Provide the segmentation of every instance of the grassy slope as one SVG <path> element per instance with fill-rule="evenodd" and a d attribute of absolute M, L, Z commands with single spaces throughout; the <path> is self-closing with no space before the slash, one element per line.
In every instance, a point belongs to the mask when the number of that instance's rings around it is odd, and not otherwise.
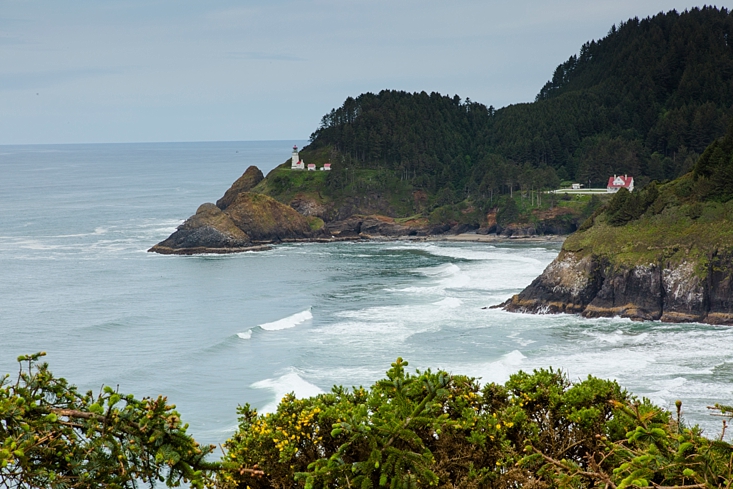
<path fill-rule="evenodd" d="M 725 203 L 713 202 L 699 202 L 679 196 L 681 189 L 690 185 L 691 174 L 659 187 L 659 196 L 640 218 L 619 226 L 610 225 L 607 211 L 596 217 L 593 225 L 586 230 L 577 232 L 568 238 L 563 246 L 565 250 L 606 257 L 613 264 L 632 266 L 666 261 L 679 262 L 687 260 L 695 260 L 702 265 L 707 255 L 717 249 L 727 249 L 733 247 L 733 200 Z"/>
<path fill-rule="evenodd" d="M 320 202 L 326 202 L 330 199 L 323 198 L 323 190 L 328 172 L 318 171 L 314 172 L 304 171 L 291 171 L 289 162 L 286 164 L 281 165 L 272 170 L 263 181 L 253 188 L 254 192 L 266 194 L 283 203 L 288 203 L 298 195 L 306 195 L 315 199 Z"/>
<path fill-rule="evenodd" d="M 486 225 L 486 213 L 506 205 L 507 195 L 477 201 L 471 198 L 452 203 L 440 202 L 440 196 L 413 187 L 399 178 L 393 171 L 385 169 L 350 169 L 338 168 L 344 163 L 334 163 L 334 172 L 291 171 L 289 160 L 274 169 L 252 190 L 272 197 L 287 205 L 295 199 L 307 199 L 325 205 L 332 204 L 337 208 L 348 201 L 371 196 L 382 200 L 387 204 L 388 214 L 400 222 L 429 220 L 432 224 L 448 222 Z M 513 193 L 519 214 L 514 221 L 519 224 L 535 224 L 542 220 L 556 218 L 574 220 L 585 217 L 592 212 L 591 195 L 570 195 L 564 198 L 562 194 L 543 194 L 541 205 L 537 201 L 537 191 L 531 196 L 518 190 Z M 300 154 L 306 162 L 315 164 L 319 167 L 330 160 L 328 150 L 309 151 L 306 147 Z M 601 202 L 606 201 L 606 196 L 600 195 Z"/>

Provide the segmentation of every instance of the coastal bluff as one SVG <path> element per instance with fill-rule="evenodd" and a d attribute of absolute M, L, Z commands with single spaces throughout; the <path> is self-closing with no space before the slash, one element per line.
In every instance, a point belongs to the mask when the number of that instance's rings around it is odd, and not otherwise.
<path fill-rule="evenodd" d="M 350 212 L 342 219 L 324 221 L 320 215 L 328 219 L 328 215 L 318 211 L 322 206 L 304 196 L 294 199 L 289 206 L 255 189 L 264 179 L 262 172 L 255 166 L 251 166 L 232 185 L 216 203 L 204 203 L 165 240 L 153 246 L 148 251 L 163 254 L 179 254 L 186 255 L 206 253 L 224 254 L 267 249 L 273 244 L 288 242 L 311 241 L 318 242 L 365 239 L 376 237 L 395 237 L 427 235 L 432 231 L 424 220 L 398 222 L 394 218 L 373 214 L 367 215 Z"/>
<path fill-rule="evenodd" d="M 690 172 L 674 180 L 661 184 L 653 182 L 640 191 L 619 190 L 611 201 L 598 210 L 582 224 L 577 232 L 567 238 L 558 257 L 524 290 L 499 306 L 508 311 L 534 313 L 579 313 L 588 318 L 617 316 L 639 320 L 660 320 L 664 322 L 697 322 L 733 326 L 733 124 L 726 135 L 709 145 Z"/>
<path fill-rule="evenodd" d="M 716 249 L 701 260 L 668 260 L 631 266 L 615 263 L 602 255 L 578 253 L 564 249 L 556 259 L 525 289 L 501 305 L 507 311 L 525 313 L 578 313 L 587 318 L 610 317 L 616 316 L 636 320 L 659 320 L 672 323 L 687 322 L 733 325 L 733 290 L 731 276 L 733 269 L 733 252 Z"/>
<path fill-rule="evenodd" d="M 167 254 L 228 253 L 266 249 L 269 244 L 281 242 L 318 238 L 324 236 L 321 221 L 301 215 L 290 207 L 280 203 L 270 197 L 249 191 L 263 179 L 262 171 L 252 165 L 225 193 L 215 204 L 211 203 L 202 204 L 193 216 L 189 217 L 170 237 L 154 246 L 148 251 Z"/>

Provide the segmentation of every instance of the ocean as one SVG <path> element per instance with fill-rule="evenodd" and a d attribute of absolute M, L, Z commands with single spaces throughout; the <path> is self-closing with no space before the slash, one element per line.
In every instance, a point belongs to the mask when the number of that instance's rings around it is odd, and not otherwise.
<path fill-rule="evenodd" d="M 572 381 L 592 375 L 617 380 L 625 389 L 669 409 L 681 398 L 686 421 L 701 424 L 710 437 L 720 434 L 720 420 L 709 416 L 706 406 L 716 402 L 731 403 L 733 391 L 733 328 L 696 324 L 639 323 L 617 318 L 588 320 L 569 315 L 522 315 L 484 308 L 505 300 L 531 282 L 558 253 L 560 244 L 516 241 L 489 244 L 440 241 L 396 241 L 279 245 L 269 251 L 217 256 L 162 256 L 145 251 L 166 237 L 203 202 L 215 202 L 251 163 L 266 172 L 289 158 L 291 146 L 305 141 L 0 146 L 0 374 L 17 372 L 16 356 L 45 350 L 52 371 L 87 391 L 110 385 L 138 397 L 164 395 L 177 406 L 192 435 L 202 443 L 222 443 L 236 428 L 236 407 L 247 402 L 263 411 L 273 410 L 286 392 L 308 397 L 338 385 L 367 386 L 380 378 L 398 356 L 408 360 L 411 368 L 437 368 L 481 378 L 482 382 L 504 382 L 515 371 L 551 367 L 562 369 Z"/>

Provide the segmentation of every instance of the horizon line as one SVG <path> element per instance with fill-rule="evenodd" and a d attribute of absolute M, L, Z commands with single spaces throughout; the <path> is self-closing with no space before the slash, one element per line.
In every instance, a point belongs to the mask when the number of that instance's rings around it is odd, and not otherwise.
<path fill-rule="evenodd" d="M 282 139 L 263 139 L 241 140 L 205 140 L 171 141 L 143 141 L 111 142 L 90 142 L 38 143 L 0 143 L 0 147 L 13 146 L 44 146 L 83 145 L 110 145 L 117 144 L 121 145 L 128 144 L 185 144 L 208 143 L 235 143 L 258 142 L 298 141 L 309 141 L 308 138 L 301 139 L 295 138 L 284 138 Z"/>

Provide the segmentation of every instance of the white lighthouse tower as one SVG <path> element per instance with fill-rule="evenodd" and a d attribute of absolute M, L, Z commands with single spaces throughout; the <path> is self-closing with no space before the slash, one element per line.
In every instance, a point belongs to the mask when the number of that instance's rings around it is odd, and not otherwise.
<path fill-rule="evenodd" d="M 303 170 L 305 166 L 303 161 L 301 161 L 299 157 L 297 145 L 294 145 L 293 147 L 291 167 L 292 170 Z"/>

